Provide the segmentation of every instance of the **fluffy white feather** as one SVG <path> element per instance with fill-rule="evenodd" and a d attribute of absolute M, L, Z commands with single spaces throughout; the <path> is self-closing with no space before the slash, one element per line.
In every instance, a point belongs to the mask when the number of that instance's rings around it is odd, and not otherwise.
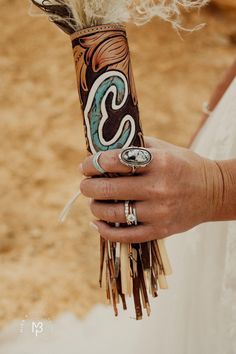
<path fill-rule="evenodd" d="M 84 28 L 100 24 L 115 23 L 123 23 L 132 22 L 136 24 L 143 24 L 149 21 L 156 16 L 166 21 L 171 22 L 174 27 L 180 27 L 180 17 L 183 10 L 188 10 L 194 8 L 198 8 L 206 4 L 209 0 L 32 0 L 33 3 L 47 12 L 51 20 L 58 24 L 62 25 L 63 29 L 67 27 L 69 32 L 75 31 Z M 66 8 L 66 11 L 61 11 Z"/>

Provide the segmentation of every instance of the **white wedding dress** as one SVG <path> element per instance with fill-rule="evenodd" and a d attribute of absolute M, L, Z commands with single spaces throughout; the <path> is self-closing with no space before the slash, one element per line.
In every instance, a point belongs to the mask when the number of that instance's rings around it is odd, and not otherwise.
<path fill-rule="evenodd" d="M 155 301 L 153 308 L 157 323 L 148 325 L 140 337 L 140 354 L 147 348 L 145 342 L 151 344 L 148 348 L 148 353 L 173 354 L 236 354 L 236 221 L 203 224 L 188 232 L 181 235 L 169 238 L 166 242 L 173 267 L 174 272 L 169 282 L 170 288 L 166 293 L 162 293 L 160 301 Z M 192 147 L 194 151 L 208 158 L 220 160 L 236 158 L 236 77 L 198 135 Z M 152 332 L 152 339 L 148 332 Z"/>
<path fill-rule="evenodd" d="M 137 322 L 131 318 L 129 313 L 124 313 L 121 309 L 119 318 L 114 318 L 111 307 L 98 306 L 93 309 L 84 321 L 80 321 L 70 314 L 62 316 L 53 322 L 53 331 L 45 334 L 48 338 L 44 340 L 37 340 L 37 345 L 31 334 L 19 335 L 14 329 L 14 324 L 0 334 L 1 352 L 5 354 L 55 354 L 170 354 L 236 354 L 236 221 L 202 224 L 189 232 L 166 239 L 166 243 L 173 268 L 173 275 L 168 278 L 169 290 L 160 291 L 158 299 L 152 300 L 152 312 L 151 317 Z M 236 79 L 235 79 L 214 111 L 211 115 L 199 134 L 193 145 L 193 149 L 201 155 L 213 159 L 225 159 L 236 158 Z"/>
<path fill-rule="evenodd" d="M 203 224 L 184 234 L 166 240 L 174 271 L 172 277 L 169 281 L 170 289 L 163 297 L 160 302 L 155 304 L 156 327 L 152 334 L 156 333 L 152 340 L 153 348 L 149 353 L 158 353 L 154 348 L 159 348 L 160 354 L 236 354 L 236 221 L 231 222 L 220 222 Z M 222 160 L 236 158 L 236 77 L 222 99 L 198 135 L 192 147 L 194 151 L 207 158 Z M 150 341 L 147 328 L 145 332 L 146 336 Z"/>

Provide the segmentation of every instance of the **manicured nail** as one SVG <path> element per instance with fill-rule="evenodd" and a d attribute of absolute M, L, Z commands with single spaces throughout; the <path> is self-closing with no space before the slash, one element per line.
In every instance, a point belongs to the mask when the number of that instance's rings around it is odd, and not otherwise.
<path fill-rule="evenodd" d="M 90 222 L 90 227 L 96 230 L 97 232 L 98 230 L 98 228 L 96 224 L 92 222 Z"/>

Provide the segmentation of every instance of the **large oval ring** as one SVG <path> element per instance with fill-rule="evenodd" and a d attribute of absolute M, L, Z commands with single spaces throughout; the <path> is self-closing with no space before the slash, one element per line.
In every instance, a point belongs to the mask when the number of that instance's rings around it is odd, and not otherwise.
<path fill-rule="evenodd" d="M 135 173 L 136 169 L 140 167 L 143 168 L 149 165 L 152 161 L 153 157 L 150 151 L 144 148 L 140 147 L 130 147 L 125 149 L 119 154 L 119 158 L 120 162 L 124 165 L 132 168 L 132 172 Z"/>
<path fill-rule="evenodd" d="M 97 171 L 101 173 L 101 174 L 105 174 L 106 173 L 104 169 L 103 169 L 99 163 L 99 159 L 102 153 L 101 151 L 99 152 L 97 152 L 93 157 L 93 164 Z"/>

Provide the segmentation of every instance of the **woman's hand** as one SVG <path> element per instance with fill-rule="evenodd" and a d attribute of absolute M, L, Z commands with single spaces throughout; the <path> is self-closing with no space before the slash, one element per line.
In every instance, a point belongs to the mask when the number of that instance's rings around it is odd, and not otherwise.
<path fill-rule="evenodd" d="M 218 166 L 216 162 L 203 158 L 191 151 L 153 138 L 145 138 L 145 144 L 153 155 L 153 160 L 149 166 L 138 169 L 134 176 L 124 176 L 130 172 L 130 168 L 122 165 L 118 157 L 121 150 L 106 151 L 100 156 L 99 163 L 106 172 L 118 174 L 123 176 L 111 178 L 103 178 L 94 167 L 92 157 L 88 157 L 82 164 L 82 172 L 87 178 L 81 182 L 81 191 L 83 195 L 91 199 L 91 210 L 94 216 L 100 220 L 94 222 L 94 227 L 98 229 L 101 236 L 112 241 L 118 241 L 126 243 L 137 243 L 162 238 L 186 231 L 201 223 L 212 220 L 216 209 L 221 207 L 221 193 L 222 177 Z M 139 225 L 130 227 L 121 227 L 117 228 L 106 223 L 126 223 L 124 204 L 125 199 L 135 201 L 136 208 Z M 98 176 L 101 178 L 89 178 Z"/>

